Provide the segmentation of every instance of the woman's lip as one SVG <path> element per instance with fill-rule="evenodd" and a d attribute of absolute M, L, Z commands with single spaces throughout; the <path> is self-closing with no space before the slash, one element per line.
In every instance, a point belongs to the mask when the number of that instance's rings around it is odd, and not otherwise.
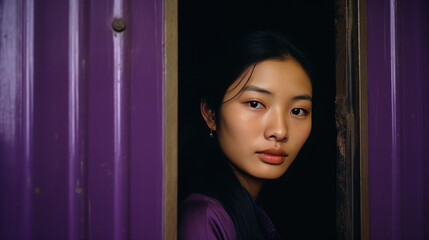
<path fill-rule="evenodd" d="M 264 154 L 274 155 L 286 157 L 287 155 L 283 150 L 279 149 L 271 148 L 273 149 L 268 149 L 256 152 L 259 154 L 259 153 Z"/>
<path fill-rule="evenodd" d="M 279 155 L 266 153 L 267 152 L 258 152 L 256 153 L 261 160 L 266 163 L 278 165 L 278 164 L 282 164 L 285 160 L 287 156 L 288 155 L 284 153 Z"/>

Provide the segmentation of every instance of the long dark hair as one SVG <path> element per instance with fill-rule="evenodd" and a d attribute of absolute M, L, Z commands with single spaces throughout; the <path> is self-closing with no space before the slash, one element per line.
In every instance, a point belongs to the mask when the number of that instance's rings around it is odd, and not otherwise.
<path fill-rule="evenodd" d="M 242 35 L 232 40 L 229 36 L 212 48 L 201 74 L 199 74 L 202 83 L 201 98 L 214 113 L 217 126 L 221 117 L 220 110 L 226 90 L 245 71 L 251 69 L 259 62 L 270 59 L 288 60 L 292 58 L 299 62 L 311 79 L 310 67 L 304 55 L 280 34 L 264 31 L 259 31 Z M 204 162 L 200 159 L 192 159 L 195 154 L 195 149 L 189 150 L 184 146 L 180 151 L 181 159 L 189 163 L 181 166 L 188 172 L 195 175 L 193 180 L 188 180 L 188 183 L 194 183 L 192 187 L 184 188 L 185 192 L 199 192 L 211 196 L 220 202 L 233 221 L 238 239 L 262 239 L 266 238 L 259 228 L 260 224 L 255 216 L 254 207 L 254 202 L 247 190 L 243 187 L 228 163 L 229 161 L 220 148 L 215 134 L 213 139 L 208 136 L 208 128 L 201 120 L 197 126 L 193 126 L 193 131 L 198 132 L 202 131 L 204 135 L 196 138 L 205 140 L 199 143 L 202 150 L 201 154 L 197 154 L 199 158 L 204 157 Z M 250 77 L 240 80 L 248 82 Z M 179 185 L 187 183 L 180 182 L 182 178 L 179 178 Z M 188 137 L 195 141 L 195 137 Z M 186 154 L 192 150 L 193 154 Z M 188 171 L 193 167 L 194 171 Z M 201 127 L 201 130 L 194 130 Z"/>

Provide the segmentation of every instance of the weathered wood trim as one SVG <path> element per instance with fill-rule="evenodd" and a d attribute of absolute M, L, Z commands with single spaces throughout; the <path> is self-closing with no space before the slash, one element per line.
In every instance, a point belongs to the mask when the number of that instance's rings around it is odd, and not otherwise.
<path fill-rule="evenodd" d="M 367 141 L 368 137 L 367 118 L 366 45 L 366 0 L 357 1 L 351 0 L 337 0 L 336 27 L 337 31 L 336 42 L 337 49 L 336 58 L 336 110 L 337 144 L 338 148 L 337 161 L 337 239 L 368 239 L 368 148 Z"/>
<path fill-rule="evenodd" d="M 165 20 L 164 47 L 164 201 L 163 214 L 164 220 L 163 233 L 164 239 L 172 240 L 177 239 L 177 177 L 178 161 L 177 157 L 178 133 L 178 25 L 178 8 L 177 0 L 165 0 L 164 5 L 164 22 Z"/>

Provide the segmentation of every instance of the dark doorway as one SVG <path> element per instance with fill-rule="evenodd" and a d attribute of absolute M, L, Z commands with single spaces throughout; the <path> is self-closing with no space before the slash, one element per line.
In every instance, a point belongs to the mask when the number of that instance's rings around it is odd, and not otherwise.
<path fill-rule="evenodd" d="M 202 80 L 194 77 L 195 69 L 200 67 L 204 61 L 206 49 L 216 45 L 216 36 L 226 35 L 236 31 L 261 30 L 271 30 L 282 33 L 308 56 L 314 68 L 314 85 L 313 126 L 311 135 L 300 156 L 295 161 L 282 178 L 268 183 L 264 187 L 259 199 L 276 226 L 283 239 L 336 239 L 336 153 L 335 102 L 336 89 L 335 70 L 335 1 L 298 0 L 292 1 L 244 1 L 212 2 L 192 0 L 181 0 L 179 4 L 179 150 L 180 157 L 184 141 L 200 141 L 189 136 L 189 124 L 203 124 L 199 113 L 198 82 Z M 179 158 L 179 202 L 188 191 L 194 169 L 185 159 Z"/>

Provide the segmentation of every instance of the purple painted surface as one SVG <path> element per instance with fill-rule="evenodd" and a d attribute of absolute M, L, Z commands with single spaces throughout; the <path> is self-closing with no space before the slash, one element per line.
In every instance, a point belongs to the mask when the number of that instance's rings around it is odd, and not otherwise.
<path fill-rule="evenodd" d="M 427 93 L 429 89 L 429 49 L 427 45 L 429 38 L 427 24 L 429 20 L 429 4 L 423 0 L 406 1 L 383 0 L 385 1 L 367 0 L 368 42 L 368 85 L 369 129 L 370 239 L 429 239 L 429 176 L 429 140 L 429 101 Z"/>
<path fill-rule="evenodd" d="M 429 88 L 429 49 L 427 45 L 429 42 L 429 29 L 427 24 L 429 24 L 429 5 L 428 1 L 401 1 L 397 3 L 398 15 L 398 51 L 400 60 L 398 71 L 398 76 L 401 80 L 400 85 L 398 88 L 401 99 L 398 105 L 401 110 L 400 120 L 402 124 L 399 135 L 401 149 L 400 156 L 402 159 L 402 182 L 401 217 L 403 230 L 402 235 L 402 239 L 429 239 L 429 213 L 425 208 L 425 204 L 429 206 L 429 192 L 425 191 L 429 182 L 429 167 L 428 163 L 429 159 L 429 133 L 428 129 L 429 123 L 429 100 L 428 96 Z"/>
<path fill-rule="evenodd" d="M 89 37 L 88 38 L 90 48 L 88 50 L 88 77 L 90 80 L 88 83 L 88 152 L 90 161 L 88 163 L 88 170 L 91 174 L 88 177 L 88 184 L 89 206 L 91 214 L 91 219 L 89 223 L 89 239 L 113 239 L 114 233 L 114 149 L 114 94 L 113 71 L 114 64 L 113 53 L 113 34 L 109 26 L 112 19 L 113 11 L 113 6 L 111 1 L 102 1 L 106 3 L 104 4 L 100 1 L 91 1 L 89 12 L 89 22 L 91 23 L 88 30 Z"/>
<path fill-rule="evenodd" d="M 140 1 L 125 0 L 59 1 L 5 0 L 0 2 L 0 70 L 0 239 L 162 239 L 163 172 L 163 1 L 150 0 Z M 111 24 L 114 16 L 124 18 L 126 25 L 126 31 L 119 33 L 112 31 Z"/>
<path fill-rule="evenodd" d="M 32 113 L 33 77 L 32 45 L 33 29 L 32 15 L 27 13 L 28 8 L 32 9 L 31 1 L 24 2 L 20 1 L 6 0 L 0 2 L 0 129 L 0 239 L 29 239 L 29 233 L 31 224 L 30 215 L 31 204 L 30 195 L 32 183 L 31 179 L 32 143 Z"/>
<path fill-rule="evenodd" d="M 132 231 L 131 239 L 162 239 L 163 207 L 163 167 L 162 163 L 163 155 L 163 93 L 164 89 L 163 80 L 164 69 L 163 69 L 164 9 L 163 1 L 153 0 L 145 0 L 141 1 L 131 1 L 130 7 L 131 17 L 130 31 L 133 33 L 130 39 L 131 84 L 130 107 L 130 128 L 132 129 L 130 137 L 130 177 L 131 181 L 130 192 L 130 208 L 134 210 L 130 214 L 131 227 Z"/>
<path fill-rule="evenodd" d="M 87 185 L 88 165 L 88 148 L 86 143 L 88 138 L 87 107 L 87 86 L 86 82 L 88 81 L 86 67 L 83 66 L 83 59 L 87 59 L 87 41 L 85 41 L 85 27 L 84 23 L 87 22 L 87 17 L 88 5 L 81 1 L 74 0 L 69 1 L 68 28 L 68 72 L 69 76 L 68 87 L 68 116 L 69 120 L 68 125 L 69 140 L 68 173 L 68 195 L 69 199 L 68 206 L 68 219 L 69 228 L 68 235 L 69 239 L 88 238 L 88 216 L 88 189 Z"/>
<path fill-rule="evenodd" d="M 369 114 L 368 124 L 369 132 L 369 179 L 370 185 L 369 189 L 370 205 L 370 239 L 392 239 L 392 226 L 391 222 L 392 216 L 392 179 L 391 175 L 392 167 L 392 143 L 391 139 L 392 123 L 391 119 L 392 113 L 390 106 L 391 97 L 390 86 L 390 51 L 389 5 L 388 0 L 382 1 L 375 1 L 367 0 L 367 16 L 368 56 L 368 106 Z"/>

